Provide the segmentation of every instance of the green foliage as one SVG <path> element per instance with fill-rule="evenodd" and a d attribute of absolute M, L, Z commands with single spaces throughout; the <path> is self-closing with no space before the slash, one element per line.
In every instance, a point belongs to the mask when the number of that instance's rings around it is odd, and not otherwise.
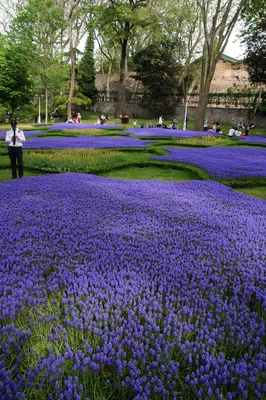
<path fill-rule="evenodd" d="M 146 91 L 142 102 L 147 105 L 148 104 L 151 111 L 157 116 L 163 113 L 164 116 L 173 116 L 177 102 L 177 94 L 180 89 L 178 86 L 178 75 L 180 71 L 180 67 L 176 62 L 172 43 L 166 41 L 149 45 L 135 54 L 134 59 L 136 74 L 136 79 L 142 81 Z"/>
<path fill-rule="evenodd" d="M 245 62 L 247 63 L 248 67 L 249 76 L 252 83 L 261 83 L 266 84 L 266 23 L 264 23 L 264 31 L 263 28 L 263 24 L 261 24 L 261 27 L 258 27 L 259 31 L 246 35 L 246 42 L 247 50 L 245 58 Z"/>
<path fill-rule="evenodd" d="M 248 66 L 248 70 L 251 82 L 254 83 L 266 83 L 266 13 L 265 2 L 262 0 L 247 0 L 246 4 L 242 12 L 242 17 L 245 23 L 242 29 L 242 42 L 245 44 L 246 48 L 245 60 Z"/>
<path fill-rule="evenodd" d="M 262 94 L 261 99 L 261 103 L 259 104 L 258 111 L 259 112 L 264 115 L 266 115 L 266 94 L 265 90 Z"/>
<path fill-rule="evenodd" d="M 93 33 L 90 29 L 86 44 L 84 53 L 82 58 L 78 67 L 78 83 L 81 93 L 91 100 L 91 103 L 94 104 L 97 100 L 97 95 L 98 91 L 97 91 L 95 83 L 96 77 L 95 65 L 93 56 L 94 46 L 94 42 Z"/>
<path fill-rule="evenodd" d="M 2 103 L 7 107 L 8 107 L 12 114 L 21 106 L 30 102 L 31 96 L 32 83 L 29 74 L 27 59 L 20 46 L 12 44 L 4 47 L 0 53 L 0 95 Z"/>
<path fill-rule="evenodd" d="M 57 0 L 44 0 L 41 2 L 38 0 L 32 0 L 19 10 L 17 17 L 13 20 L 8 38 L 9 43 L 17 43 L 27 62 L 28 72 L 33 83 L 33 95 L 37 94 L 40 95 L 46 92 L 48 97 L 50 111 L 54 110 L 53 98 L 55 95 L 66 90 L 69 77 L 69 67 L 67 64 L 67 60 L 62 58 L 62 35 L 66 26 L 65 25 L 63 8 L 59 6 Z"/>
<path fill-rule="evenodd" d="M 71 102 L 74 107 L 72 107 L 76 110 L 83 108 L 89 110 L 91 106 L 91 100 L 79 91 L 76 91 L 75 96 L 72 97 L 72 102 Z M 57 109 L 62 112 L 66 112 L 67 108 L 68 98 L 68 94 L 61 94 L 63 95 L 55 96 L 54 99 L 54 103 Z"/>

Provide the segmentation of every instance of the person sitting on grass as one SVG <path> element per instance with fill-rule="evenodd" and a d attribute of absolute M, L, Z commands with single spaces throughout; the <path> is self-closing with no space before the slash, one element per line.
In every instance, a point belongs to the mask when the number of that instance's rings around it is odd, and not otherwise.
<path fill-rule="evenodd" d="M 228 137 L 230 138 L 235 136 L 235 133 L 236 129 L 237 128 L 234 127 L 230 128 L 230 129 L 228 133 Z"/>
<path fill-rule="evenodd" d="M 242 134 L 241 130 L 238 130 L 236 126 L 235 131 L 235 136 L 237 137 L 242 136 Z"/>

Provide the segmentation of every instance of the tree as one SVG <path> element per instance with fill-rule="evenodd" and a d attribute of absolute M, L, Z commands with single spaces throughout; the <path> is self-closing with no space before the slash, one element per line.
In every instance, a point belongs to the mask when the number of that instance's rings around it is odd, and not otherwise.
<path fill-rule="evenodd" d="M 136 29 L 141 26 L 147 26 L 149 23 L 149 16 L 142 12 L 145 7 L 149 4 L 149 0 L 109 0 L 109 4 L 107 7 L 104 2 L 100 9 L 100 17 L 98 20 L 98 29 L 105 33 L 105 37 L 111 38 L 112 42 L 114 39 L 118 44 L 119 42 L 120 50 L 119 83 L 118 88 L 117 102 L 116 106 L 115 115 L 126 114 L 126 95 L 125 86 L 126 68 L 128 52 L 128 47 L 131 40 L 133 41 Z"/>
<path fill-rule="evenodd" d="M 78 83 L 81 93 L 90 99 L 93 105 L 97 100 L 97 94 L 98 92 L 95 85 L 96 77 L 95 65 L 93 53 L 94 53 L 94 40 L 93 29 L 92 24 L 89 25 L 89 31 L 83 56 L 79 64 L 78 71 Z"/>
<path fill-rule="evenodd" d="M 180 68 L 175 59 L 173 49 L 174 47 L 172 43 L 168 41 L 163 41 L 165 42 L 150 44 L 146 47 L 135 54 L 134 58 L 135 70 L 136 72 L 135 79 L 142 81 L 146 91 L 143 99 L 143 103 L 146 104 L 153 113 L 157 117 L 163 113 L 164 116 L 173 116 L 176 108 L 178 89 L 180 94 L 180 85 L 178 88 L 178 75 L 180 72 Z"/>
<path fill-rule="evenodd" d="M 266 11 L 264 1 L 258 0 L 248 0 L 242 12 L 242 17 L 245 22 L 241 33 L 242 41 L 245 45 L 246 48 L 245 61 L 248 67 L 249 76 L 252 83 L 266 83 Z"/>
<path fill-rule="evenodd" d="M 45 95 L 46 113 L 46 124 L 48 117 L 48 97 L 52 100 L 56 92 L 62 90 L 62 81 L 68 80 L 68 68 L 66 64 L 62 62 L 60 51 L 61 30 L 65 28 L 64 16 L 62 8 L 58 7 L 56 0 L 43 0 L 41 4 L 38 0 L 31 0 L 25 7 L 20 9 L 17 16 L 13 21 L 8 36 L 10 43 L 15 42 L 20 44 L 28 58 L 29 72 L 33 78 L 34 86 L 34 93 L 40 96 Z"/>
<path fill-rule="evenodd" d="M 245 62 L 247 63 L 249 76 L 252 83 L 262 83 L 266 84 L 266 24 L 264 23 L 265 27 L 261 26 L 261 29 L 256 32 L 252 32 L 246 39 L 245 44 L 246 42 L 247 49 L 245 57 Z"/>
<path fill-rule="evenodd" d="M 199 102 L 197 110 L 195 125 L 195 130 L 201 130 L 202 128 L 208 102 L 208 96 L 211 83 L 217 63 L 226 46 L 235 24 L 244 5 L 247 0 L 198 0 L 198 3 L 201 9 L 204 33 L 204 42 L 201 63 L 201 74 L 200 85 Z"/>
<path fill-rule="evenodd" d="M 182 87 L 182 91 L 184 106 L 184 122 L 186 121 L 187 103 L 190 95 L 193 91 L 200 75 L 200 70 L 199 65 L 192 62 L 198 58 L 202 49 L 203 32 L 202 25 L 202 19 L 200 5 L 193 0 L 184 0 L 180 3 L 175 0 L 162 1 L 158 0 L 154 6 L 155 10 L 155 15 L 157 16 L 161 30 L 156 29 L 156 35 L 164 35 L 169 39 L 174 46 L 173 51 L 176 61 L 182 68 L 179 69 L 178 80 L 178 85 Z"/>
<path fill-rule="evenodd" d="M 24 105 L 30 102 L 32 95 L 32 83 L 30 79 L 27 58 L 21 50 L 21 47 L 17 45 L 8 45 L 1 49 L 0 56 L 0 93 L 1 101 L 9 108 L 12 116 L 19 107 Z"/>
<path fill-rule="evenodd" d="M 246 49 L 245 56 L 245 61 L 248 68 L 249 78 L 252 83 L 258 86 L 258 91 L 252 109 L 249 116 L 250 120 L 252 120 L 258 110 L 265 113 L 266 105 L 266 98 L 263 85 L 266 85 L 266 11 L 264 3 L 260 0 L 248 0 L 242 11 L 242 17 L 245 22 L 241 33 L 242 41 L 245 45 Z"/>
<path fill-rule="evenodd" d="M 62 0 L 66 18 L 68 36 L 67 38 L 67 42 L 69 45 L 70 67 L 71 71 L 69 90 L 68 96 L 67 107 L 67 118 L 69 119 L 72 114 L 72 100 L 75 94 L 77 77 L 77 44 L 79 40 L 83 37 L 85 33 L 83 27 L 85 22 L 84 15 L 80 6 L 83 2 L 80 0 Z"/>
<path fill-rule="evenodd" d="M 22 7 L 27 3 L 27 0 L 0 0 L 0 30 L 3 32 L 7 33 L 9 29 L 10 24 L 17 15 L 17 14 Z"/>

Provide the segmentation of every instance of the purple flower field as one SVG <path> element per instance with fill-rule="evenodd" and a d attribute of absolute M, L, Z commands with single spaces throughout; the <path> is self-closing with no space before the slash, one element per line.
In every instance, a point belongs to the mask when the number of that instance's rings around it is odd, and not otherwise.
<path fill-rule="evenodd" d="M 137 136 L 150 136 L 155 137 L 153 136 L 164 137 L 170 137 L 187 138 L 203 136 L 212 136 L 223 137 L 219 133 L 211 132 L 200 131 L 188 130 L 168 129 L 158 128 L 129 128 L 126 132 L 122 132 L 124 133 L 133 134 Z"/>
<path fill-rule="evenodd" d="M 262 148 L 241 148 L 219 147 L 212 147 L 203 149 L 171 148 L 164 149 L 170 152 L 171 154 L 152 158 L 155 160 L 164 160 L 168 161 L 193 164 L 206 170 L 215 178 L 233 178 L 256 177 L 266 177 L 266 150 Z"/>
<path fill-rule="evenodd" d="M 266 144 L 266 137 L 262 136 L 243 136 L 245 137 L 241 137 L 241 142 L 256 143 L 261 143 Z"/>
<path fill-rule="evenodd" d="M 127 181 L 101 178 L 91 175 L 70 173 L 32 177 L 0 183 L 1 246 L 0 253 L 0 398 L 5 400 L 38 398 L 57 399 L 91 399 L 90 382 L 100 382 L 106 398 L 145 400 L 192 399 L 266 399 L 266 356 L 265 333 L 266 311 L 266 202 L 234 191 L 216 182 L 206 181 L 193 181 L 182 183 L 151 181 Z"/>
<path fill-rule="evenodd" d="M 55 138 L 48 137 L 44 138 L 33 138 L 26 141 L 24 145 L 25 149 L 48 148 L 64 149 L 91 148 L 95 149 L 106 148 L 132 148 L 147 147 L 147 144 L 153 142 L 149 140 L 149 142 L 128 137 L 113 137 L 91 136 L 79 136 L 77 137 L 69 137 L 65 138 L 61 137 Z"/>
<path fill-rule="evenodd" d="M 104 124 L 106 125 L 96 124 L 88 124 L 82 123 L 78 124 L 68 123 L 55 123 L 54 125 L 49 127 L 50 130 L 62 130 L 81 129 L 121 129 L 121 126 L 119 125 L 112 125 Z"/>

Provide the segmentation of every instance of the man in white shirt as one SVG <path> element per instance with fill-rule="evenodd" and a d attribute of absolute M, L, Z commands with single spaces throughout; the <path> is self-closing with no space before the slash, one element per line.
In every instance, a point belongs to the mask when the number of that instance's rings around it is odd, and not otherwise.
<path fill-rule="evenodd" d="M 18 161 L 18 172 L 19 178 L 23 178 L 23 154 L 22 150 L 23 142 L 26 140 L 23 131 L 17 128 L 17 122 L 14 118 L 11 121 L 11 128 L 10 130 L 6 132 L 6 135 L 5 142 L 8 143 L 8 148 L 9 156 L 11 163 L 12 173 L 12 177 L 13 179 L 17 178 L 17 170 L 16 161 Z"/>

